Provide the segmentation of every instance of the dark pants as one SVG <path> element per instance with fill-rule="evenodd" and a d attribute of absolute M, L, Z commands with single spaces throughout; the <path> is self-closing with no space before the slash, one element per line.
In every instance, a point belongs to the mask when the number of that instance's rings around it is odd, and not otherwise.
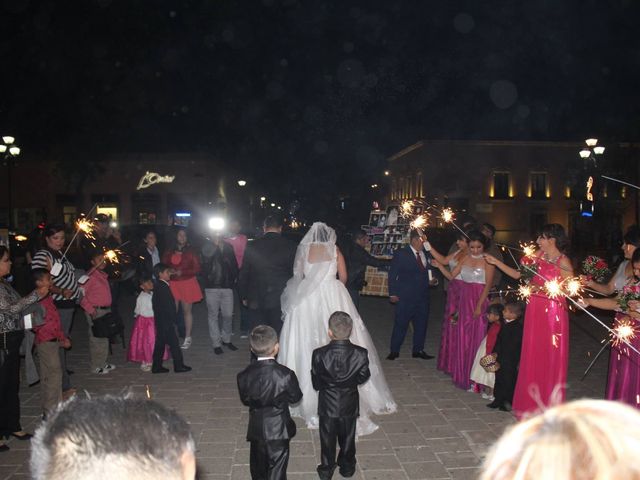
<path fill-rule="evenodd" d="M 282 313 L 280 307 L 278 306 L 274 308 L 249 309 L 249 316 L 250 330 L 259 325 L 268 325 L 275 329 L 278 335 L 280 334 L 283 325 L 282 318 Z"/>
<path fill-rule="evenodd" d="M 359 303 L 360 297 L 359 290 L 352 288 L 347 288 L 348 292 L 356 308 L 356 310 L 359 310 Z"/>
<path fill-rule="evenodd" d="M 278 440 L 274 441 L 259 442 L 255 441 L 250 442 L 250 468 L 252 480 L 286 480 L 286 474 L 289 457 L 289 440 Z"/>
<path fill-rule="evenodd" d="M 356 452 L 355 434 L 356 430 L 357 417 L 348 417 L 334 418 L 319 416 L 319 429 L 321 448 L 321 463 L 317 468 L 318 475 L 323 480 L 330 480 L 336 465 L 340 466 L 340 473 L 342 476 L 349 477 L 355 472 L 356 460 L 355 456 Z M 336 462 L 336 440 L 340 447 L 340 451 Z"/>
<path fill-rule="evenodd" d="M 72 326 L 75 308 L 58 308 L 58 312 L 60 316 L 61 327 L 66 338 L 69 337 Z M 66 361 L 66 357 L 67 353 L 66 349 L 60 348 L 59 351 L 60 362 L 62 373 L 62 392 L 66 391 L 72 388 L 71 382 Z"/>
<path fill-rule="evenodd" d="M 401 299 L 396 305 L 394 325 L 391 338 L 390 347 L 391 352 L 399 353 L 401 347 L 406 335 L 409 323 L 412 322 L 414 330 L 412 352 L 420 352 L 424 349 L 429 311 L 429 301 L 423 301 L 405 302 Z"/>
<path fill-rule="evenodd" d="M 182 353 L 178 343 L 174 325 L 169 325 L 159 324 L 156 320 L 156 334 L 153 355 L 153 359 L 152 370 L 156 370 L 162 367 L 162 359 L 165 349 L 165 345 L 169 346 L 173 360 L 174 369 L 184 365 Z"/>
<path fill-rule="evenodd" d="M 20 418 L 19 382 L 20 380 L 20 360 L 19 351 L 24 335 L 24 331 L 14 331 L 4 334 L 0 334 L 0 438 L 3 437 L 9 438 L 10 433 L 21 431 Z"/>
<path fill-rule="evenodd" d="M 494 390 L 495 403 L 503 406 L 507 404 L 512 405 L 517 378 L 517 368 L 506 366 L 506 367 L 501 364 L 500 369 L 496 372 Z"/>

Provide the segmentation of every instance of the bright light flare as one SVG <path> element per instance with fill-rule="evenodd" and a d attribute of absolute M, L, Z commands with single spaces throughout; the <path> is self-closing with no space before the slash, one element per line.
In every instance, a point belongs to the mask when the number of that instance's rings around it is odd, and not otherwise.
<path fill-rule="evenodd" d="M 562 295 L 562 290 L 560 282 L 555 279 L 553 280 L 549 280 L 545 282 L 544 287 L 545 291 L 547 295 L 550 299 L 556 299 Z"/>
<path fill-rule="evenodd" d="M 442 220 L 446 223 L 452 223 L 454 220 L 455 216 L 453 211 L 449 208 L 444 208 L 442 211 L 441 216 Z"/>
<path fill-rule="evenodd" d="M 583 286 L 579 278 L 570 278 L 565 283 L 565 288 L 567 295 L 571 297 L 580 296 L 583 288 Z"/>
<path fill-rule="evenodd" d="M 87 237 L 94 238 L 93 235 L 93 230 L 94 226 L 92 222 L 89 220 L 85 218 L 81 218 L 76 222 L 76 226 L 78 230 L 83 232 Z"/>
<path fill-rule="evenodd" d="M 120 263 L 119 262 L 119 253 L 115 250 L 108 250 L 104 252 L 104 256 L 106 260 L 114 264 Z"/>
<path fill-rule="evenodd" d="M 400 213 L 401 217 L 406 218 L 410 217 L 411 216 L 413 212 L 414 202 L 410 200 L 405 200 L 400 206 Z"/>
<path fill-rule="evenodd" d="M 428 220 L 426 216 L 427 215 L 418 215 L 410 224 L 410 228 L 413 229 L 423 229 L 427 226 Z"/>
<path fill-rule="evenodd" d="M 518 289 L 518 296 L 524 301 L 528 301 L 533 292 L 531 286 L 527 284 L 521 284 Z"/>
<path fill-rule="evenodd" d="M 525 256 L 529 257 L 533 256 L 536 252 L 536 248 L 535 244 L 531 243 L 532 244 L 522 244 L 521 242 L 520 246 Z"/>
<path fill-rule="evenodd" d="M 611 340 L 612 345 L 617 347 L 623 343 L 628 343 L 637 336 L 638 329 L 634 322 L 626 318 L 622 318 L 610 332 Z"/>

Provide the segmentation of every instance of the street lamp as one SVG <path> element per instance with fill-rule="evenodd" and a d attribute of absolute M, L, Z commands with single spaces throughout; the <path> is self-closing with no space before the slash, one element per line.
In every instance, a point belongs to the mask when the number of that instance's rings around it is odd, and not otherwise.
<path fill-rule="evenodd" d="M 594 188 L 594 175 L 589 174 L 586 184 L 585 198 L 580 201 L 580 214 L 584 217 L 592 217 L 594 213 L 594 196 L 593 192 Z M 601 155 L 605 152 L 605 147 L 597 145 L 599 139 L 593 138 L 589 138 L 585 140 L 586 146 L 579 151 L 579 156 L 586 161 L 587 160 L 593 160 L 593 169 L 597 169 L 597 156 Z M 589 168 L 585 163 L 585 171 Z"/>
<path fill-rule="evenodd" d="M 7 167 L 7 184 L 8 206 L 8 226 L 9 230 L 13 230 L 12 193 L 12 171 L 14 164 L 14 158 L 20 154 L 21 150 L 15 143 L 15 138 L 11 136 L 3 136 L 2 139 L 3 143 L 0 146 L 0 152 L 4 157 L 4 163 Z"/>
<path fill-rule="evenodd" d="M 241 180 L 243 179 L 239 180 L 238 179 L 237 184 L 241 187 L 247 186 L 245 185 L 247 184 L 246 180 Z"/>
<path fill-rule="evenodd" d="M 594 138 L 590 138 L 585 140 L 586 147 L 580 150 L 579 153 L 580 157 L 586 160 L 588 159 L 592 159 L 594 163 L 594 166 L 596 166 L 596 156 L 604 154 L 605 147 L 601 146 L 597 146 L 598 140 Z"/>

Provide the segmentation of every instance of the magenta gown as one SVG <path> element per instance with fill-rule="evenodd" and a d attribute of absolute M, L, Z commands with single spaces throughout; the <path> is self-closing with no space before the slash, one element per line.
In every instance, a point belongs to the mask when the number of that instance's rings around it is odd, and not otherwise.
<path fill-rule="evenodd" d="M 447 374 L 452 374 L 455 355 L 454 347 L 457 345 L 458 325 L 457 321 L 451 321 L 453 315 L 458 313 L 461 287 L 462 283 L 459 279 L 453 279 L 448 283 L 446 302 L 442 324 L 440 346 L 438 355 L 437 368 Z"/>
<path fill-rule="evenodd" d="M 480 316 L 474 317 L 473 313 L 480 297 L 485 287 L 485 268 L 473 268 L 463 265 L 461 273 L 457 330 L 457 335 L 452 338 L 453 348 L 452 369 L 451 373 L 454 384 L 458 387 L 467 390 L 471 385 L 470 374 L 477 350 L 487 332 L 487 320 L 484 314 L 488 303 L 487 299 L 483 304 Z"/>
<path fill-rule="evenodd" d="M 526 307 L 520 365 L 513 401 L 513 411 L 517 418 L 522 418 L 563 402 L 565 398 L 569 345 L 569 320 L 565 297 L 552 299 L 545 295 L 542 289 L 538 293 L 532 294 Z M 534 276 L 530 283 L 541 288 L 546 281 L 561 278 L 560 268 L 555 264 L 538 257 L 536 262 L 540 276 Z"/>
<path fill-rule="evenodd" d="M 636 408 L 640 409 L 640 356 L 623 343 L 611 348 L 607 387 L 606 390 L 606 399 L 620 401 L 628 404 Z M 626 322 L 630 322 L 635 325 L 635 329 L 640 330 L 640 323 L 638 320 L 619 313 L 617 313 L 615 322 L 616 326 L 623 318 Z M 640 351 L 640 338 L 637 336 L 630 340 L 631 345 Z"/>

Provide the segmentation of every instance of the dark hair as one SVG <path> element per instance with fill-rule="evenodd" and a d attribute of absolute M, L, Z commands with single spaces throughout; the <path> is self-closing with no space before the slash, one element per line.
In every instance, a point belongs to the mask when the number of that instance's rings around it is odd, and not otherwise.
<path fill-rule="evenodd" d="M 157 239 L 157 234 L 154 229 L 149 229 L 145 231 L 143 236 L 142 237 L 143 241 L 149 234 L 154 234 L 154 237 L 155 235 Z M 177 233 L 176 234 L 177 236 Z"/>
<path fill-rule="evenodd" d="M 623 238 L 623 242 L 626 244 L 635 246 L 636 247 L 640 247 L 640 229 L 637 225 L 633 225 L 628 228 Z"/>
<path fill-rule="evenodd" d="M 82 398 L 78 396 L 59 404 L 53 412 L 49 412 L 46 420 L 37 430 L 32 440 L 30 463 L 33 478 L 37 480 L 72 478 L 133 478 L 133 474 L 145 478 L 180 478 L 183 468 L 181 460 L 186 451 L 195 454 L 195 442 L 187 422 L 175 412 L 154 401 L 129 396 L 108 396 L 93 398 Z"/>
<path fill-rule="evenodd" d="M 502 320 L 502 316 L 503 318 L 504 305 L 500 303 L 493 303 L 487 306 L 486 313 L 487 315 L 492 314 L 498 315 Z"/>
<path fill-rule="evenodd" d="M 349 338 L 351 334 L 353 326 L 353 322 L 352 319 L 348 313 L 341 311 L 337 311 L 332 313 L 329 319 L 329 328 L 332 332 L 334 336 L 337 340 L 344 340 Z"/>
<path fill-rule="evenodd" d="M 153 268 L 153 273 L 156 278 L 159 278 L 160 274 L 161 273 L 172 268 L 168 265 L 163 263 L 157 263 Z"/>
<path fill-rule="evenodd" d="M 176 251 L 178 251 L 179 247 L 178 246 L 177 238 L 180 232 L 184 232 L 186 237 L 187 237 L 187 241 L 182 249 L 182 251 L 186 250 L 189 245 L 189 237 L 186 228 L 182 227 L 180 227 L 176 229 L 174 236 L 175 240 L 174 249 Z"/>
<path fill-rule="evenodd" d="M 640 248 L 637 248 L 632 255 L 631 262 L 632 268 L 634 264 L 639 263 L 640 263 Z"/>
<path fill-rule="evenodd" d="M 43 279 L 46 275 L 50 275 L 50 273 L 47 269 L 43 268 L 35 268 L 31 270 L 31 274 L 34 281 L 38 281 Z"/>
<path fill-rule="evenodd" d="M 138 277 L 138 284 L 140 284 L 144 283 L 148 281 L 152 281 L 152 277 L 149 273 L 145 272 L 142 272 Z"/>
<path fill-rule="evenodd" d="M 54 224 L 47 224 L 44 229 L 43 232 L 43 236 L 46 237 L 50 237 L 62 231 L 64 232 L 66 227 L 62 224 L 56 223 Z"/>
<path fill-rule="evenodd" d="M 411 241 L 416 238 L 420 238 L 420 234 L 417 229 L 411 229 L 409 235 L 409 240 Z"/>
<path fill-rule="evenodd" d="M 506 304 L 504 308 L 508 309 L 517 315 L 517 318 L 521 318 L 523 314 L 525 309 L 525 305 L 524 302 L 520 301 L 513 301 L 515 302 L 510 302 Z"/>
<path fill-rule="evenodd" d="M 278 215 L 270 215 L 266 217 L 265 218 L 263 224 L 263 228 L 268 229 L 275 228 L 279 228 L 283 226 L 284 222 L 282 216 Z"/>
<path fill-rule="evenodd" d="M 255 355 L 265 355 L 273 352 L 275 346 L 278 342 L 278 337 L 276 332 L 272 327 L 265 325 L 257 325 L 251 332 L 249 337 L 251 349 Z"/>
<path fill-rule="evenodd" d="M 490 242 L 489 240 L 483 233 L 476 229 L 472 229 L 467 232 L 468 243 L 469 242 L 473 241 L 477 241 L 482 244 L 484 249 L 488 248 Z"/>
<path fill-rule="evenodd" d="M 360 229 L 355 229 L 351 234 L 352 239 L 354 242 L 359 240 L 362 238 L 367 236 L 367 234 L 364 230 Z"/>
<path fill-rule="evenodd" d="M 468 233 L 471 230 L 468 230 L 463 232 L 461 231 L 457 231 L 456 238 L 456 240 L 464 240 L 465 242 L 469 242 Z"/>
<path fill-rule="evenodd" d="M 96 258 L 99 256 L 104 256 L 104 250 L 100 249 L 91 249 L 88 253 L 87 257 L 90 262 L 91 262 Z"/>
<path fill-rule="evenodd" d="M 566 254 L 569 244 L 569 240 L 563 227 L 560 224 L 555 223 L 551 224 L 547 224 L 543 226 L 539 233 L 543 237 L 548 239 L 550 238 L 554 238 L 556 242 L 556 246 L 559 251 Z"/>
<path fill-rule="evenodd" d="M 491 236 L 495 235 L 496 231 L 496 227 L 489 223 L 484 223 L 483 222 L 482 227 L 487 229 L 491 231 Z"/>
<path fill-rule="evenodd" d="M 109 223 L 111 217 L 106 214 L 102 213 L 98 213 L 94 218 L 94 220 L 95 222 L 104 224 L 105 223 Z"/>
<path fill-rule="evenodd" d="M 4 257 L 5 254 L 10 255 L 10 252 L 8 247 L 4 245 L 0 245 L 0 260 L 3 256 Z"/>

